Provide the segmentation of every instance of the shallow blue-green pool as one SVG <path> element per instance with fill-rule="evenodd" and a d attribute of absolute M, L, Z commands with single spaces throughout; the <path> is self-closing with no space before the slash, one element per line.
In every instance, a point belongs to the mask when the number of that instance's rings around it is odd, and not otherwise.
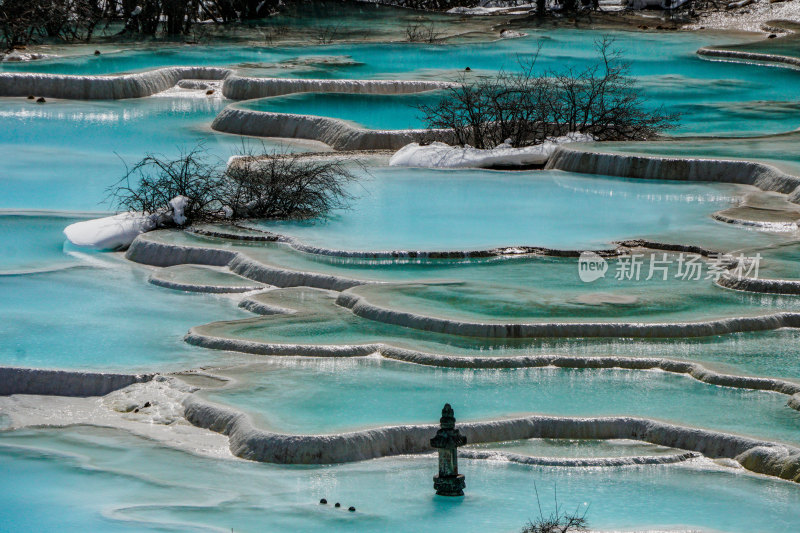
<path fill-rule="evenodd" d="M 63 531 L 242 531 L 408 531 L 409 527 L 428 529 L 458 529 L 465 532 L 516 531 L 539 514 L 537 491 L 545 515 L 554 510 L 554 498 L 568 510 L 586 511 L 590 526 L 599 529 L 700 530 L 746 533 L 753 531 L 784 533 L 800 522 L 800 489 L 794 484 L 768 480 L 704 462 L 682 465 L 600 469 L 536 467 L 474 460 L 459 460 L 460 471 L 466 475 L 467 496 L 461 500 L 433 496 L 432 478 L 437 462 L 434 455 L 390 458 L 343 465 L 296 467 L 196 457 L 120 433 L 77 427 L 58 432 L 43 430 L 0 435 L 0 461 L 6 480 L 14 480 L 14 489 L 0 492 L 0 518 L 8 529 L 18 531 L 42 528 Z M 329 505 L 319 505 L 320 498 L 327 498 Z M 344 510 L 352 505 L 357 509 L 354 514 Z M 333 508 L 333 502 L 341 502 L 343 509 Z"/>

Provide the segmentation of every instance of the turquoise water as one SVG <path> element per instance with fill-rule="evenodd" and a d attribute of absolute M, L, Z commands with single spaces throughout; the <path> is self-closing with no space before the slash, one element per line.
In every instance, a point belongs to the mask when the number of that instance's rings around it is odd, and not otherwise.
<path fill-rule="evenodd" d="M 78 216 L 51 214 L 5 214 L 0 210 L 0 243 L 4 252 L 0 256 L 0 276 L 5 274 L 29 272 L 40 270 L 51 270 L 80 264 L 75 258 L 65 253 L 65 240 L 62 231 L 67 225 L 92 217 L 90 215 Z"/>
<path fill-rule="evenodd" d="M 638 75 L 670 73 L 680 75 L 690 74 L 701 79 L 727 78 L 723 73 L 737 72 L 752 80 L 758 79 L 760 70 L 741 65 L 707 62 L 695 57 L 695 51 L 703 45 L 730 43 L 731 37 L 709 33 L 643 33 L 608 30 L 572 29 L 532 29 L 526 38 L 476 43 L 465 46 L 458 44 L 433 45 L 402 43 L 350 43 L 327 45 L 308 43 L 301 47 L 245 46 L 216 45 L 146 47 L 93 56 L 90 49 L 87 55 L 55 58 L 29 63 L 2 63 L 2 71 L 27 71 L 72 74 L 107 74 L 178 65 L 236 65 L 242 63 L 275 63 L 309 57 L 352 57 L 352 65 L 337 68 L 336 77 L 353 78 L 357 77 L 378 78 L 399 75 L 407 77 L 439 71 L 455 72 L 469 66 L 474 71 L 516 67 L 516 54 L 529 54 L 535 52 L 541 40 L 545 43 L 537 65 L 542 68 L 561 65 L 566 61 L 580 66 L 594 58 L 593 43 L 604 35 L 614 35 L 619 48 L 624 48 Z M 652 54 L 658 50 L 660 62 L 652 62 Z M 783 79 L 779 72 L 771 73 L 769 78 Z M 293 76 L 292 69 L 285 69 L 285 76 Z"/>
<path fill-rule="evenodd" d="M 721 185 L 631 181 L 595 176 L 590 177 L 555 171 L 510 173 L 474 170 L 440 171 L 424 169 L 382 168 L 372 171 L 373 178 L 360 180 L 351 190 L 358 196 L 349 209 L 332 213 L 327 219 L 307 222 L 261 222 L 259 227 L 295 237 L 306 244 L 341 250 L 455 250 L 482 249 L 500 246 L 528 245 L 564 249 L 605 248 L 614 240 L 631 238 L 650 233 L 682 232 L 690 228 L 707 227 L 710 233 L 715 225 L 708 217 L 711 212 L 729 206 L 738 193 L 736 187 Z"/>
<path fill-rule="evenodd" d="M 790 297 L 750 294 L 722 289 L 709 280 L 689 281 L 655 278 L 648 282 L 644 276 L 638 281 L 621 282 L 613 278 L 613 271 L 619 267 L 619 262 L 610 262 L 611 279 L 602 279 L 598 285 L 581 283 L 570 274 L 577 276 L 575 264 L 561 270 L 562 284 L 574 286 L 562 289 L 546 286 L 546 280 L 539 281 L 534 277 L 528 280 L 529 286 L 493 282 L 457 282 L 375 285 L 354 288 L 350 290 L 367 302 L 382 308 L 440 318 L 482 323 L 563 322 L 597 321 L 604 322 L 633 321 L 642 322 L 687 321 L 757 314 L 798 309 L 799 302 Z"/>
<path fill-rule="evenodd" d="M 775 133 L 796 129 L 800 124 L 795 118 L 796 113 L 780 111 L 797 107 L 798 101 L 795 89 L 800 73 L 786 69 L 766 69 L 741 64 L 707 61 L 696 56 L 695 51 L 702 46 L 727 43 L 730 37 L 706 33 L 642 33 L 589 30 L 533 30 L 527 38 L 459 45 L 379 44 L 345 44 L 299 47 L 242 46 L 182 46 L 121 51 L 97 56 L 75 56 L 23 64 L 2 64 L 0 71 L 26 71 L 80 74 L 106 74 L 175 65 L 202 65 L 239 66 L 248 75 L 306 78 L 453 78 L 468 65 L 477 76 L 484 71 L 516 68 L 516 57 L 534 54 L 540 41 L 545 42 L 536 68 L 561 68 L 568 63 L 579 68 L 594 60 L 593 42 L 605 34 L 613 35 L 642 84 L 644 95 L 655 105 L 665 104 L 669 109 L 683 113 L 681 133 L 732 134 Z M 337 116 L 336 105 L 328 115 Z M 761 110 L 757 113 L 747 110 L 755 106 Z M 651 61 L 655 53 L 660 61 Z"/>
<path fill-rule="evenodd" d="M 246 108 L 269 112 L 290 113 L 333 117 L 349 121 L 370 129 L 410 129 L 425 128 L 425 123 L 422 114 L 417 107 L 421 105 L 432 105 L 441 98 L 441 93 L 435 92 L 406 95 L 371 95 L 340 93 L 315 93 L 299 94 L 248 101 L 242 105 Z"/>
<path fill-rule="evenodd" d="M 735 533 L 782 533 L 793 529 L 800 519 L 800 489 L 794 485 L 703 464 L 680 466 L 599 469 L 532 467 L 505 463 L 470 460 L 459 460 L 460 471 L 465 474 L 469 494 L 461 500 L 433 497 L 431 477 L 436 467 L 435 456 L 390 458 L 336 466 L 291 467 L 201 458 L 174 451 L 122 433 L 86 428 L 47 430 L 17 432 L 0 436 L 0 464 L 7 480 L 14 480 L 14 489 L 0 492 L 0 520 L 10 530 L 55 529 L 62 531 L 188 531 L 217 530 L 244 532 L 297 530 L 308 531 L 408 531 L 410 518 L 418 529 L 457 529 L 465 532 L 516 531 L 538 514 L 534 486 L 539 493 L 545 515 L 553 509 L 554 492 L 565 509 L 587 508 L 591 527 L 601 529 L 705 529 Z M 358 508 L 355 513 L 333 508 L 333 501 Z M 317 503 L 324 496 L 331 503 L 325 507 Z"/>
<path fill-rule="evenodd" d="M 187 368 L 216 359 L 216 355 L 192 347 L 183 342 L 183 336 L 190 326 L 206 321 L 246 316 L 244 312 L 235 308 L 235 302 L 222 296 L 182 293 L 158 288 L 147 283 L 147 271 L 104 259 L 107 268 L 87 266 L 48 273 L 19 276 L 0 276 L 0 365 L 13 366 L 125 371 Z M 217 356 L 231 360 L 221 351 Z"/>
<path fill-rule="evenodd" d="M 709 386 L 683 376 L 644 371 L 531 369 L 483 371 L 429 368 L 376 359 L 310 359 L 257 357 L 199 349 L 182 342 L 189 327 L 222 336 L 278 343 L 319 344 L 387 343 L 425 352 L 481 356 L 539 354 L 658 356 L 694 360 L 724 371 L 800 379 L 796 329 L 685 340 L 581 339 L 500 341 L 433 334 L 362 319 L 334 304 L 335 294 L 299 289 L 258 297 L 298 309 L 295 315 L 257 317 L 236 308 L 237 298 L 166 290 L 146 283 L 152 269 L 125 264 L 118 255 L 92 254 L 64 245 L 62 227 L 87 215 L 78 211 L 106 211 L 106 188 L 147 152 L 171 154 L 202 141 L 209 157 L 228 158 L 245 139 L 211 132 L 208 125 L 228 102 L 219 98 L 158 97 L 112 102 L 51 101 L 40 106 L 23 99 L 0 99 L 0 147 L 6 155 L 0 177 L 0 209 L 71 210 L 65 215 L 0 215 L 0 365 L 146 372 L 261 362 L 262 366 L 218 371 L 236 376 L 239 384 L 203 394 L 255 414 L 261 424 L 296 433 L 325 432 L 407 422 L 432 422 L 431 405 L 452 402 L 461 421 L 535 412 L 570 415 L 639 415 L 798 444 L 799 413 L 786 407 L 784 395 Z M 598 529 L 701 528 L 733 532 L 790 531 L 800 522 L 798 486 L 720 468 L 707 461 L 664 467 L 597 469 L 532 468 L 502 463 L 461 461 L 468 485 L 467 498 L 454 502 L 431 496 L 434 456 L 394 458 L 338 466 L 292 467 L 195 457 L 117 432 L 92 428 L 0 432 L 0 462 L 6 484 L 0 488 L 0 529 L 77 531 L 140 530 L 408 531 L 411 523 L 420 530 L 517 531 L 534 513 L 533 482 L 548 499 L 554 486 L 566 508 L 589 504 L 591 526 Z M 510 173 L 377 168 L 356 185 L 354 207 L 322 221 L 263 225 L 322 247 L 358 250 L 487 248 L 506 245 L 537 245 L 558 248 L 607 247 L 612 240 L 644 236 L 727 249 L 766 248 L 792 239 L 713 223 L 708 214 L 731 206 L 745 189 L 729 185 L 630 181 L 555 172 Z M 471 318 L 688 318 L 797 308 L 796 298 L 739 294 L 704 283 L 580 284 L 573 260 L 450 261 L 341 259 L 301 253 L 282 245 L 251 245 L 166 233 L 155 237 L 171 242 L 236 248 L 269 265 L 413 285 L 374 294 L 386 306 Z M 354 44 L 295 47 L 247 46 L 172 46 L 59 58 L 28 64 L 0 64 L 0 71 L 106 74 L 172 65 L 232 65 L 248 75 L 304 78 L 451 79 L 469 65 L 475 76 L 514 66 L 516 54 L 529 54 L 546 39 L 537 69 L 588 66 L 599 31 L 535 30 L 525 39 L 468 45 Z M 728 135 L 785 132 L 798 127 L 797 71 L 700 60 L 693 52 L 702 45 L 726 43 L 730 38 L 700 33 L 649 34 L 614 32 L 652 104 L 686 112 L 679 133 Z M 420 125 L 410 105 L 431 95 L 394 96 L 294 95 L 242 104 L 253 108 L 338 117 L 372 128 L 403 128 Z M 664 153 L 760 157 L 799 167 L 793 134 L 752 140 L 665 142 Z M 509 443 L 509 450 L 556 456 L 570 443 Z M 775 270 L 789 271 L 796 252 L 788 248 L 772 255 Z M 359 507 L 355 515 L 316 504 L 321 497 Z M 571 450 L 566 455 L 598 456 L 607 446 Z M 453 285 L 420 285 L 420 281 L 457 282 Z M 174 269 L 196 279 L 196 269 Z"/>
<path fill-rule="evenodd" d="M 668 142 L 623 143 L 610 143 L 602 145 L 601 149 L 605 151 L 617 151 L 627 153 L 638 153 L 668 156 L 737 159 L 745 158 L 765 161 L 796 175 L 800 173 L 800 133 L 788 133 L 783 135 L 732 139 L 705 139 L 679 140 Z"/>
<path fill-rule="evenodd" d="M 181 339 L 189 327 L 206 321 L 249 316 L 235 307 L 237 301 L 223 296 L 181 293 L 157 288 L 147 283 L 148 270 L 124 262 L 115 255 L 86 252 L 66 244 L 62 229 L 77 220 L 68 216 L 0 215 L 0 248 L 4 251 L 0 266 L 0 365 L 80 369 L 130 370 L 179 369 L 195 365 L 199 360 L 208 361 L 210 353 L 190 347 Z"/>
<path fill-rule="evenodd" d="M 784 329 L 766 332 L 734 334 L 692 339 L 486 339 L 440 334 L 396 326 L 357 317 L 348 310 L 334 304 L 337 295 L 311 289 L 285 289 L 256 297 L 260 302 L 296 311 L 289 315 L 274 315 L 229 322 L 218 322 L 197 328 L 201 333 L 224 338 L 233 338 L 274 344 L 327 345 L 352 345 L 382 343 L 423 352 L 461 356 L 490 357 L 554 354 L 592 356 L 662 357 L 695 361 L 727 373 L 766 375 L 785 378 L 800 378 L 800 362 L 796 356 L 796 343 L 800 337 L 800 330 Z"/>
<path fill-rule="evenodd" d="M 493 419 L 520 414 L 538 414 L 572 416 L 639 416 L 800 445 L 800 413 L 786 406 L 787 395 L 711 386 L 686 377 L 662 372 L 582 369 L 495 369 L 481 370 L 436 368 L 363 358 L 321 360 L 313 359 L 281 359 L 272 363 L 229 372 L 238 381 L 233 387 L 202 393 L 210 399 L 256 415 L 260 425 L 273 431 L 296 434 L 337 433 L 369 427 L 431 422 L 431 407 L 450 403 L 462 421 Z"/>
<path fill-rule="evenodd" d="M 207 157 L 227 159 L 245 144 L 261 150 L 261 141 L 248 141 L 241 137 L 213 133 L 208 126 L 225 104 L 224 100 L 213 98 L 154 97 L 145 99 L 105 102 L 53 101 L 40 105 L 21 98 L 0 98 L 0 149 L 14 157 L 5 158 L 0 183 L 0 208 L 105 211 L 109 209 L 107 188 L 117 182 L 125 173 L 125 164 L 133 165 L 148 153 L 177 156 L 181 149 L 192 148 L 202 141 Z M 264 140 L 265 150 L 275 149 L 279 144 Z"/>
<path fill-rule="evenodd" d="M 657 445 L 641 441 L 625 440 L 551 439 L 528 439 L 495 443 L 467 444 L 469 448 L 498 451 L 506 453 L 513 453 L 533 457 L 554 457 L 579 458 L 596 457 L 601 458 L 669 455 L 683 452 L 678 449 Z"/>
<path fill-rule="evenodd" d="M 343 257 L 299 252 L 288 245 L 265 242 L 250 242 L 198 236 L 183 231 L 167 231 L 150 232 L 145 238 L 149 241 L 167 244 L 239 251 L 260 262 L 287 270 L 316 272 L 367 281 L 414 282 L 423 281 L 446 282 L 458 281 L 492 283 L 525 288 L 537 286 L 553 295 L 564 291 L 569 295 L 642 286 L 649 274 L 650 252 L 643 252 L 641 276 L 638 280 L 616 280 L 618 259 L 608 259 L 609 267 L 605 277 L 588 284 L 577 284 L 578 268 L 576 259 L 541 256 L 523 256 L 496 258 L 427 259 L 423 258 L 376 259 Z M 767 245 L 790 247 L 793 240 L 785 235 L 743 230 L 739 227 L 713 222 L 709 219 L 709 224 L 694 229 L 703 229 L 704 239 L 698 244 L 717 243 L 716 248 L 749 256 L 763 250 L 766 257 Z M 668 243 L 698 243 L 685 227 L 679 227 L 661 237 Z M 676 264 L 670 264 L 667 282 L 682 281 L 673 277 L 678 274 Z M 652 283 L 660 283 L 659 274 L 655 273 Z M 653 252 L 660 261 L 664 252 Z M 716 241 L 728 244 L 726 239 L 731 239 L 729 248 Z M 676 256 L 670 253 L 668 259 Z"/>
<path fill-rule="evenodd" d="M 673 75 L 649 75 L 638 79 L 651 105 L 665 105 L 667 109 L 681 113 L 680 126 L 674 133 L 679 135 L 706 134 L 733 136 L 792 131 L 800 127 L 797 115 L 800 110 L 800 99 L 771 100 L 756 83 L 737 79 L 705 80 Z M 426 122 L 418 106 L 435 104 L 443 97 L 443 93 L 430 92 L 416 95 L 365 95 L 341 93 L 316 93 L 298 94 L 254 100 L 241 104 L 246 108 L 261 111 L 326 116 L 349 121 L 366 128 L 391 130 L 425 128 Z M 740 99 L 743 94 L 754 99 L 746 101 Z"/>

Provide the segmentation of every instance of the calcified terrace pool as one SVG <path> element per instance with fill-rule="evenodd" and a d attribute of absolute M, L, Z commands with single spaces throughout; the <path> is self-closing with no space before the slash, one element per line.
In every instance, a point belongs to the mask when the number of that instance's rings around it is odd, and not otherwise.
<path fill-rule="evenodd" d="M 0 250 L 0 531 L 408 531 L 412 529 L 516 532 L 538 515 L 537 492 L 545 515 L 556 509 L 552 501 L 585 514 L 592 531 L 786 532 L 800 529 L 800 284 L 798 119 L 800 74 L 783 59 L 740 54 L 795 54 L 796 38 L 703 31 L 653 32 L 538 26 L 521 17 L 510 22 L 521 38 L 499 40 L 499 19 L 350 6 L 341 13 L 342 38 L 319 45 L 320 13 L 301 9 L 277 16 L 294 34 L 272 45 L 254 39 L 196 44 L 99 44 L 95 47 L 43 48 L 52 58 L 0 65 Z M 594 41 L 609 33 L 629 63 L 648 105 L 683 114 L 672 136 L 649 142 L 575 143 L 560 147 L 543 168 L 518 170 L 408 168 L 388 165 L 405 130 L 425 127 L 417 106 L 437 102 L 445 82 L 511 70 L 541 47 L 535 69 L 588 66 Z M 350 206 L 303 221 L 254 220 L 143 232 L 125 251 L 94 250 L 69 243 L 62 232 L 69 224 L 109 215 L 108 188 L 148 152 L 171 157 L 200 143 L 205 157 L 223 161 L 243 149 L 354 158 Z M 458 451 L 467 486 L 464 498 L 435 497 L 431 481 L 438 463 L 430 444 L 443 404 L 450 403 L 468 443 Z M 431 19 L 449 36 L 442 44 L 402 43 L 408 22 Z"/>

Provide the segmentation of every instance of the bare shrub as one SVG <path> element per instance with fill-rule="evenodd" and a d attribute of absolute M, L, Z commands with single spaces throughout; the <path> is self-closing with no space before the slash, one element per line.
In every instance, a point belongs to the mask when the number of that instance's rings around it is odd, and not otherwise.
<path fill-rule="evenodd" d="M 189 199 L 183 213 L 189 221 L 213 220 L 223 208 L 220 202 L 220 191 L 223 187 L 222 173 L 218 163 L 205 155 L 202 145 L 187 151 L 183 149 L 177 159 L 170 159 L 149 153 L 132 167 L 126 167 L 126 173 L 118 182 L 108 189 L 109 200 L 114 208 L 124 211 L 133 211 L 152 214 L 171 210 L 170 202 L 174 197 L 183 196 Z"/>
<path fill-rule="evenodd" d="M 319 45 L 325 45 L 333 43 L 339 36 L 341 28 L 340 24 L 335 25 L 327 25 L 316 29 L 313 33 L 313 37 Z"/>
<path fill-rule="evenodd" d="M 407 42 L 417 42 L 433 44 L 443 41 L 443 33 L 437 30 L 436 25 L 432 22 L 415 22 L 408 25 L 407 24 L 406 31 Z"/>
<path fill-rule="evenodd" d="M 418 106 L 428 129 L 452 129 L 457 144 L 470 144 L 481 149 L 492 148 L 507 141 L 516 147 L 540 144 L 549 138 L 572 132 L 589 134 L 600 140 L 646 140 L 676 126 L 678 114 L 664 112 L 663 107 L 653 110 L 648 108 L 635 80 L 630 75 L 630 64 L 624 61 L 620 52 L 612 48 L 613 39 L 605 38 L 596 43 L 598 61 L 582 70 L 570 67 L 558 71 L 551 69 L 537 75 L 535 69 L 538 52 L 529 60 L 519 60 L 519 72 L 502 71 L 492 77 L 474 77 L 463 73 L 458 82 L 449 87 L 437 103 Z"/>
<path fill-rule="evenodd" d="M 240 160 L 229 166 L 222 181 L 221 202 L 232 209 L 227 216 L 232 219 L 255 218 L 288 219 L 314 218 L 335 209 L 346 208 L 353 197 L 347 188 L 347 184 L 357 179 L 349 163 L 343 159 L 313 159 L 294 154 L 279 155 L 274 154 L 265 158 Z"/>
<path fill-rule="evenodd" d="M 544 514 L 536 485 L 534 484 L 539 515 L 535 520 L 530 520 L 527 525 L 522 528 L 521 533 L 583 533 L 589 531 L 586 516 L 588 508 L 581 513 L 578 508 L 573 512 L 568 512 L 559 504 L 556 491 L 554 494 L 554 509 L 548 516 Z"/>
<path fill-rule="evenodd" d="M 195 222 L 232 220 L 252 218 L 301 219 L 323 216 L 333 209 L 346 208 L 353 197 L 346 186 L 357 179 L 352 166 L 364 168 L 358 161 L 330 158 L 307 158 L 298 154 L 282 154 L 274 152 L 258 157 L 246 152 L 230 164 L 206 156 L 202 145 L 183 152 L 175 159 L 149 154 L 130 168 L 126 166 L 126 174 L 115 184 L 108 189 L 108 200 L 115 209 L 153 214 L 170 212 L 172 199 L 181 196 L 187 198 L 184 213 L 187 225 Z M 174 221 L 168 217 L 159 217 L 161 226 L 175 225 Z"/>

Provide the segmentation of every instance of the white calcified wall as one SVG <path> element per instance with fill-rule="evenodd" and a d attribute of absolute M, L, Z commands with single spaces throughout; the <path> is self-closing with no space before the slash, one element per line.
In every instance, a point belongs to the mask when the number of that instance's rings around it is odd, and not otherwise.
<path fill-rule="evenodd" d="M 734 459 L 751 471 L 796 481 L 800 480 L 800 449 L 745 437 L 707 430 L 684 427 L 652 420 L 631 417 L 576 418 L 566 417 L 533 416 L 522 418 L 460 424 L 459 428 L 470 444 L 535 438 L 574 439 L 629 439 L 698 452 L 708 457 Z M 251 460 L 288 464 L 319 464 L 355 461 L 394 455 L 433 451 L 428 442 L 438 427 L 434 425 L 410 425 L 385 427 L 341 434 L 321 435 L 285 435 L 255 428 L 244 414 L 190 397 L 184 401 L 185 416 L 192 424 L 228 435 L 232 454 Z"/>
<path fill-rule="evenodd" d="M 337 304 L 350 310 L 356 315 L 369 320 L 420 330 L 453 335 L 487 338 L 570 337 L 596 337 L 673 338 L 710 336 L 741 332 L 773 330 L 784 327 L 800 327 L 800 313 L 785 312 L 744 317 L 735 317 L 689 322 L 615 322 L 552 322 L 530 323 L 490 323 L 470 322 L 429 316 L 382 307 L 371 303 L 362 296 L 346 290 L 337 297 Z"/>
<path fill-rule="evenodd" d="M 303 286 L 323 289 L 342 290 L 365 283 L 359 280 L 324 274 L 276 268 L 254 260 L 241 252 L 220 249 L 162 243 L 142 234 L 132 243 L 126 254 L 127 259 L 139 263 L 162 267 L 184 264 L 199 264 L 213 266 L 227 266 L 233 272 L 243 277 L 266 284 L 282 287 Z"/>
<path fill-rule="evenodd" d="M 707 48 L 699 48 L 697 55 L 712 57 L 718 57 L 746 61 L 761 61 L 773 63 L 780 63 L 795 67 L 800 67 L 800 58 L 773 54 L 748 52 L 744 51 L 730 50 Z"/>
<path fill-rule="evenodd" d="M 135 383 L 144 382 L 152 380 L 153 374 L 139 374 L 139 375 L 56 370 L 4 367 L 0 367 L 0 396 L 16 394 L 51 395 L 75 397 L 101 396 Z"/>
<path fill-rule="evenodd" d="M 440 141 L 452 141 L 452 133 L 448 130 L 438 130 L 431 132 L 427 130 L 377 130 L 355 127 L 342 120 L 326 117 L 257 111 L 230 105 L 216 117 L 211 126 L 213 130 L 234 134 L 267 137 L 296 138 L 320 141 L 337 150 L 396 150 L 410 143 L 418 141 L 424 136 Z"/>
<path fill-rule="evenodd" d="M 222 80 L 232 72 L 228 69 L 207 67 L 169 67 L 140 73 L 106 76 L 91 76 L 25 73 L 0 73 L 0 96 L 31 96 L 82 100 L 139 98 L 148 96 L 168 89 L 176 85 L 181 79 L 197 79 Z"/>
<path fill-rule="evenodd" d="M 223 87 L 223 95 L 234 100 L 244 100 L 304 92 L 325 92 L 390 95 L 395 94 L 407 94 L 440 89 L 453 85 L 445 82 L 429 81 L 384 80 L 334 80 L 265 78 L 232 76 L 225 80 Z"/>
<path fill-rule="evenodd" d="M 599 174 L 631 178 L 734 183 L 753 185 L 763 190 L 787 194 L 791 202 L 800 203 L 800 178 L 782 171 L 770 165 L 758 162 L 693 158 L 677 158 L 594 152 L 584 149 L 562 146 L 551 156 L 546 168 L 579 173 Z"/>

